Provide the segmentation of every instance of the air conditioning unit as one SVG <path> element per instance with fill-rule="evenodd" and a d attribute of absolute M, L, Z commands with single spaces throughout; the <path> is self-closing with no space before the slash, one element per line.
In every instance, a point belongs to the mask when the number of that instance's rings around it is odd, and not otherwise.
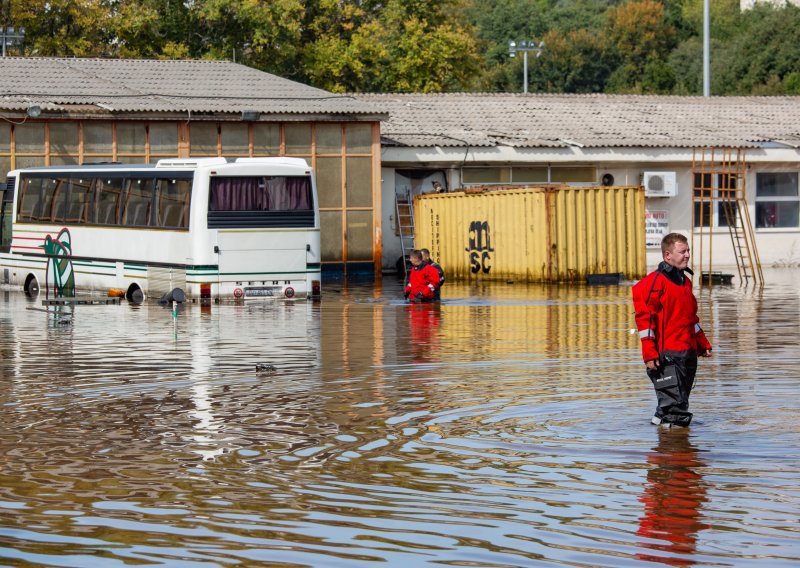
<path fill-rule="evenodd" d="M 644 172 L 642 184 L 644 187 L 646 197 L 674 197 L 677 193 L 677 187 L 676 172 Z"/>

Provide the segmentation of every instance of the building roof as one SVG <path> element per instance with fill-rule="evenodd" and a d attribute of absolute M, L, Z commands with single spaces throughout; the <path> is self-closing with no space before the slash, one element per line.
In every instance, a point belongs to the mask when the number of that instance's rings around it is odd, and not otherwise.
<path fill-rule="evenodd" d="M 37 105 L 45 112 L 64 112 L 116 114 L 127 113 L 240 113 L 246 110 L 263 114 L 318 115 L 350 116 L 354 118 L 382 115 L 378 109 L 351 96 L 335 94 L 228 61 L 198 60 L 153 60 L 78 58 L 41 58 L 8 57 L 0 59 L 0 109 L 25 112 L 31 105 Z"/>
<path fill-rule="evenodd" d="M 449 93 L 445 94 L 355 94 L 358 99 L 387 109 L 391 118 L 381 125 L 382 145 L 414 147 L 484 147 L 507 146 L 519 148 L 597 147 L 657 147 L 690 148 L 707 145 L 749 148 L 774 146 L 800 148 L 800 97 L 681 97 L 677 96 Z"/>

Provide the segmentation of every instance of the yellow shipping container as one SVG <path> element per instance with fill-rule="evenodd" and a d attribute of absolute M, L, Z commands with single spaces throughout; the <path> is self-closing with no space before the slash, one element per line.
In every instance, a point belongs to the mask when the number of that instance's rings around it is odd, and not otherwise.
<path fill-rule="evenodd" d="M 642 278 L 646 273 L 644 195 L 640 187 L 565 187 L 518 188 L 422 195 L 415 199 L 416 246 L 429 248 L 433 257 L 439 260 L 449 278 L 458 279 L 482 278 L 498 280 L 506 279 L 546 282 L 583 280 L 588 274 L 621 273 L 628 279 Z"/>

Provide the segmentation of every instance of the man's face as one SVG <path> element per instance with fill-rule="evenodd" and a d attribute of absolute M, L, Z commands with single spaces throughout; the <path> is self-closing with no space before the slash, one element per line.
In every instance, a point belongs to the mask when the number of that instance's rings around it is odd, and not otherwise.
<path fill-rule="evenodd" d="M 664 260 L 666 262 L 674 267 L 682 270 L 687 268 L 689 263 L 690 253 L 688 244 L 678 241 L 673 244 L 671 248 L 664 253 Z"/>
<path fill-rule="evenodd" d="M 414 256 L 410 256 L 410 261 L 413 266 L 415 266 L 415 267 L 420 265 L 422 261 L 420 258 Z"/>

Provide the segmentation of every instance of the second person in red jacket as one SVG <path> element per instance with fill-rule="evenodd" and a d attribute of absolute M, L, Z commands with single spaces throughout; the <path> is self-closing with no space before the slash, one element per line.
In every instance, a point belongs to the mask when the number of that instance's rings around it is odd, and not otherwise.
<path fill-rule="evenodd" d="M 412 250 L 409 255 L 409 259 L 412 265 L 409 275 L 408 283 L 405 288 L 404 297 L 412 302 L 417 302 L 434 301 L 439 284 L 439 276 L 438 272 L 434 267 L 427 263 L 423 262 L 422 255 L 419 250 Z"/>

